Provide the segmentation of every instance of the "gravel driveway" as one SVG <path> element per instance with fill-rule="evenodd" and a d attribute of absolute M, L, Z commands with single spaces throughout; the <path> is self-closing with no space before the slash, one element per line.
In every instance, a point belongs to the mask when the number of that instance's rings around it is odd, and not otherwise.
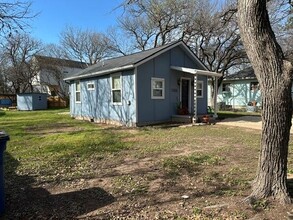
<path fill-rule="evenodd" d="M 261 117 L 257 116 L 241 116 L 243 117 L 231 118 L 225 119 L 218 122 L 216 123 L 220 125 L 234 126 L 248 128 L 256 129 L 261 130 L 262 128 L 262 126 Z M 291 126 L 291 130 L 290 133 L 293 134 L 293 129 Z M 293 125 L 293 120 L 292 123 Z"/>

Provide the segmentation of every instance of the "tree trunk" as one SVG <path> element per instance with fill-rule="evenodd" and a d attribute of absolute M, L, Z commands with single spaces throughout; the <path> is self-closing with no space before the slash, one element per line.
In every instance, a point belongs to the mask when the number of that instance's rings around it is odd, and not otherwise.
<path fill-rule="evenodd" d="M 291 79 L 293 72 L 292 64 L 284 59 L 283 53 L 277 42 L 269 21 L 268 13 L 266 9 L 266 0 L 240 0 L 238 3 L 238 19 L 242 40 L 249 58 L 253 67 L 260 86 L 262 97 L 262 125 L 261 148 L 257 174 L 252 187 L 253 191 L 249 198 L 266 198 L 271 196 L 283 203 L 291 203 L 287 187 L 287 167 L 288 145 L 289 140 L 292 114 L 291 84 Z"/>

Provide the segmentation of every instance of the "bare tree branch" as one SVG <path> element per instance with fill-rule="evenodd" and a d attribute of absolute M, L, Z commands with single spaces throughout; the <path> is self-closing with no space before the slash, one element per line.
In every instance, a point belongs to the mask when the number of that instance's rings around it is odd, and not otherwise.
<path fill-rule="evenodd" d="M 24 30 L 27 26 L 28 28 L 28 21 L 37 16 L 37 14 L 32 14 L 31 9 L 31 2 L 16 1 L 14 2 L 1 2 L 0 5 L 0 32 L 5 34 L 7 33 L 11 36 L 12 32 L 16 32 L 19 30 Z"/>
<path fill-rule="evenodd" d="M 88 30 L 84 31 L 80 29 L 71 27 L 67 27 L 60 35 L 61 40 L 61 44 L 65 50 L 65 54 L 67 54 L 68 58 L 76 60 L 87 63 L 90 65 L 97 63 L 110 54 L 110 39 L 103 34 Z"/>

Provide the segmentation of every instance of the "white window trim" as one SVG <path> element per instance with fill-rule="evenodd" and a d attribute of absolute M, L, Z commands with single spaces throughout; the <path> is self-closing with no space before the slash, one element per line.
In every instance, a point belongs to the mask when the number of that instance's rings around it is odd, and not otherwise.
<path fill-rule="evenodd" d="M 75 81 L 74 85 L 75 93 L 74 92 L 75 96 L 75 103 L 81 103 L 81 85 L 80 81 L 76 81 Z M 80 95 L 78 96 L 80 96 L 80 100 L 78 102 L 76 99 L 76 94 L 78 91 Z M 77 90 L 77 82 L 79 83 L 80 90 Z"/>
<path fill-rule="evenodd" d="M 93 82 L 88 82 L 87 85 L 87 90 L 91 91 L 95 90 L 95 83 Z M 93 85 L 93 88 L 89 88 L 89 85 Z"/>
<path fill-rule="evenodd" d="M 165 79 L 163 78 L 156 78 L 152 77 L 151 80 L 151 99 L 165 99 Z M 161 81 L 162 83 L 162 88 L 163 86 L 162 91 L 162 95 L 161 97 L 155 96 L 154 97 L 153 90 L 158 88 L 153 88 L 153 82 L 155 81 Z"/>
<path fill-rule="evenodd" d="M 197 80 L 197 85 L 196 89 L 197 89 L 196 93 L 196 95 L 198 90 L 199 90 L 198 87 L 199 88 L 198 84 L 201 84 L 202 86 L 202 90 L 201 88 L 202 93 L 201 94 L 203 95 L 199 96 L 197 95 L 197 98 L 203 98 L 204 96 L 204 82 L 201 80 Z"/>
<path fill-rule="evenodd" d="M 122 96 L 123 98 L 122 93 L 123 95 L 122 90 L 122 86 L 123 88 L 122 83 L 122 75 L 121 73 L 117 73 L 115 74 L 111 74 L 110 80 L 111 82 L 110 81 L 111 87 L 111 103 L 114 105 L 122 105 Z M 119 90 L 121 91 L 121 102 L 113 102 L 113 91 L 116 91 Z M 120 82 L 121 88 L 119 89 L 113 89 L 113 77 L 117 77 L 118 75 L 120 78 Z"/>

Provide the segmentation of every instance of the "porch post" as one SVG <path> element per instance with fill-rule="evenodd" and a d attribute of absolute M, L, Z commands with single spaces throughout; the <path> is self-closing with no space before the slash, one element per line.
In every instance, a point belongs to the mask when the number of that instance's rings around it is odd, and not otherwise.
<path fill-rule="evenodd" d="M 214 77 L 214 95 L 213 99 L 214 97 L 213 103 L 214 101 L 214 113 L 213 117 L 216 118 L 218 117 L 217 112 L 217 103 L 218 87 L 218 78 L 216 77 Z"/>
<path fill-rule="evenodd" d="M 192 119 L 193 124 L 197 122 L 197 74 L 195 74 L 194 77 L 194 112 L 193 121 Z"/>

